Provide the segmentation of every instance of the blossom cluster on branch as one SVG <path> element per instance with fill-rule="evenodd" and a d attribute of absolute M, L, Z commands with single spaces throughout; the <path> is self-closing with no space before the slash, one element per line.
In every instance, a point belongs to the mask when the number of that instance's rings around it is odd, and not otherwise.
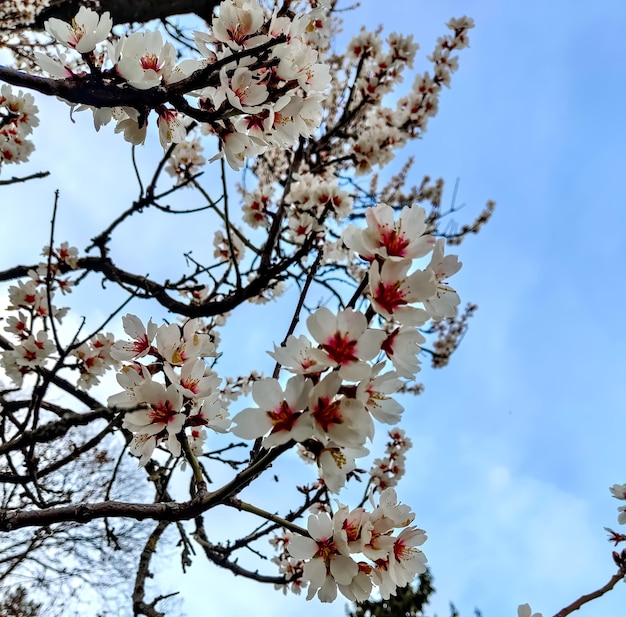
<path fill-rule="evenodd" d="M 184 141 L 192 118 L 203 123 L 203 130 L 219 136 L 222 153 L 233 169 L 240 169 L 248 157 L 258 155 L 271 146 L 293 147 L 300 137 L 311 137 L 321 122 L 323 93 L 330 81 L 328 66 L 318 61 L 320 32 L 315 24 L 324 23 L 325 6 L 292 17 L 268 11 L 259 3 L 239 0 L 223 0 L 211 25 L 211 33 L 196 32 L 193 39 L 200 59 L 190 58 L 178 63 L 174 46 L 165 40 L 159 31 L 136 32 L 109 40 L 113 23 L 108 13 L 100 15 L 82 6 L 71 24 L 55 18 L 46 21 L 46 31 L 59 43 L 67 47 L 73 55 L 59 54 L 58 59 L 37 51 L 35 55 L 41 68 L 58 79 L 99 85 L 111 96 L 118 89 L 130 92 L 130 99 L 141 101 L 140 91 L 155 92 L 155 105 L 134 105 L 106 106 L 103 101 L 85 102 L 79 109 L 91 108 L 96 130 L 115 118 L 116 128 L 130 143 L 139 144 L 145 141 L 150 111 L 156 111 L 159 137 L 163 146 Z M 195 99 L 195 106 L 185 96 Z"/>
<path fill-rule="evenodd" d="M 408 506 L 399 503 L 394 489 L 389 488 L 381 493 L 377 504 L 372 500 L 372 512 L 360 507 L 351 510 L 346 506 L 339 503 L 332 517 L 326 512 L 310 515 L 308 519 L 308 537 L 299 534 L 287 533 L 274 543 L 282 549 L 282 554 L 275 560 L 282 571 L 290 574 L 291 588 L 298 593 L 300 589 L 307 587 L 307 600 L 316 596 L 323 602 L 335 601 L 338 590 L 347 598 L 356 602 L 367 600 L 376 586 L 383 599 L 388 599 L 397 589 L 411 583 L 416 575 L 425 572 L 426 557 L 418 547 L 427 540 L 423 530 L 411 525 L 415 515 Z M 397 536 L 393 534 L 397 529 L 401 529 Z"/>
<path fill-rule="evenodd" d="M 5 83 L 0 88 L 0 170 L 3 164 L 26 162 L 34 147 L 32 141 L 27 137 L 39 123 L 37 107 L 34 103 L 33 95 L 21 91 L 15 92 Z"/>
<path fill-rule="evenodd" d="M 110 122 L 134 146 L 144 143 L 154 116 L 164 154 L 148 183 L 135 164 L 140 195 L 80 252 L 70 244 L 53 242 L 58 193 L 55 200 L 50 243 L 42 263 L 3 270 L 0 279 L 8 282 L 9 306 L 0 343 L 0 366 L 14 387 L 0 391 L 3 411 L 0 476 L 9 488 L 3 494 L 0 529 L 16 534 L 30 526 L 54 530 L 33 548 L 56 558 L 58 532 L 78 523 L 103 532 L 107 546 L 123 546 L 119 520 L 153 521 L 153 530 L 141 538 L 132 598 L 134 614 L 161 615 L 145 597 L 153 551 L 170 523 L 179 537 L 183 570 L 199 548 L 208 560 L 239 575 L 295 591 L 308 587 L 307 597 L 331 602 L 339 594 L 361 601 L 375 591 L 387 598 L 424 569 L 424 531 L 413 525 L 414 513 L 398 500 L 394 487 L 404 474 L 411 439 L 399 425 L 404 410 L 397 395 L 421 390 L 415 381 L 429 336 L 442 366 L 463 337 L 471 310 L 459 316 L 460 297 L 447 280 L 462 268 L 456 255 L 446 254 L 446 245 L 477 231 L 492 214 L 492 204 L 458 234 L 443 232 L 439 222 L 456 210 L 441 211 L 442 180 L 407 188 L 410 162 L 382 186 L 374 170 L 384 168 L 407 142 L 422 137 L 458 64 L 456 52 L 468 46 L 469 18 L 452 19 L 428 60 L 433 69 L 417 75 L 402 96 L 391 97 L 413 67 L 418 47 L 410 36 L 360 31 L 342 56 L 330 50 L 335 2 L 327 0 L 287 0 L 277 3 L 248 0 L 223 0 L 203 26 L 186 39 L 181 29 L 137 30 L 119 27 L 109 13 L 81 7 L 71 21 L 54 17 L 46 20 L 35 57 L 43 77 L 0 66 L 0 81 L 58 98 L 92 115 L 96 131 Z M 167 217 L 198 215 L 202 229 L 211 229 L 201 251 L 184 253 L 189 271 L 160 281 L 124 265 L 111 241 L 122 225 L 148 211 Z M 219 363 L 228 352 L 219 336 L 234 311 L 245 303 L 262 303 L 298 297 L 282 332 L 273 332 L 273 374 L 266 377 L 256 369 L 227 377 Z M 280 515 L 240 499 L 240 494 L 292 448 L 317 471 L 311 484 L 296 486 L 301 503 Z M 96 329 L 69 333 L 56 299 L 95 277 L 121 291 L 126 297 Z M 32 97 L 2 86 L 0 101 L 0 149 L 6 162 L 26 159 L 29 149 L 24 137 L 37 122 Z M 253 531 L 223 543 L 215 540 L 202 520 L 206 511 L 219 506 L 246 512 L 264 520 Z M 264 574 L 240 561 L 237 553 L 278 531 L 277 573 Z M 368 473 L 359 462 L 369 455 L 378 422 L 389 426 L 385 454 L 373 459 Z M 105 331 L 129 301 L 152 301 L 153 307 L 122 316 L 125 340 Z M 355 508 L 334 501 L 350 482 L 363 481 L 363 498 Z M 31 559 L 20 550 L 28 536 L 17 536 L 6 560 L 8 572 Z M 241 205 L 233 208 L 226 168 L 247 169 L 237 190 Z M 107 479 L 87 488 L 77 470 L 84 462 Z M 119 388 L 100 402 L 95 394 L 114 370 Z M 129 490 L 124 478 L 146 477 L 155 494 Z M 214 464 L 233 472 L 220 487 L 212 487 Z M 201 185 L 200 175 L 214 172 L 220 181 Z M 181 248 L 171 241 L 163 251 L 165 260 Z M 174 314 L 174 319 L 158 317 L 154 306 Z M 186 204 L 192 190 L 200 206 Z M 215 149 L 205 157 L 205 137 Z M 188 500 L 176 498 L 186 483 Z M 308 528 L 297 525 L 308 514 Z"/>

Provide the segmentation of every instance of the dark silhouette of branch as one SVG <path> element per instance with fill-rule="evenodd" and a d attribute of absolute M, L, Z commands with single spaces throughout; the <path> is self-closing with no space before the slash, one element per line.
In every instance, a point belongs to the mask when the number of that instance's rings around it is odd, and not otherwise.
<path fill-rule="evenodd" d="M 121 24 L 137 22 L 144 23 L 153 20 L 160 20 L 172 16 L 193 13 L 206 20 L 210 20 L 215 7 L 219 4 L 219 0 L 134 0 L 130 3 L 126 0 L 99 0 L 98 5 L 101 12 L 109 11 L 115 24 Z M 50 6 L 40 11 L 35 20 L 35 26 L 42 27 L 45 21 L 53 17 L 68 21 L 75 15 L 78 8 L 85 3 L 78 0 L 52 0 Z"/>
<path fill-rule="evenodd" d="M 5 180 L 0 180 L 0 186 L 7 185 L 24 182 L 28 181 L 32 179 L 38 179 L 46 177 L 51 173 L 47 171 L 38 172 L 22 177 L 15 177 L 15 176 Z"/>
<path fill-rule="evenodd" d="M 570 614 L 579 609 L 585 604 L 600 597 L 614 588 L 617 583 L 624 578 L 624 573 L 620 568 L 620 571 L 613 575 L 609 581 L 603 586 L 597 590 L 582 596 L 568 606 L 556 613 L 555 617 L 565 617 Z"/>
<path fill-rule="evenodd" d="M 156 609 L 156 600 L 150 604 L 145 603 L 145 584 L 146 578 L 150 577 L 149 567 L 152 557 L 156 551 L 157 544 L 170 521 L 160 521 L 148 538 L 145 544 L 142 552 L 140 558 L 132 596 L 133 608 L 135 615 L 143 614 L 149 617 L 164 617 L 164 614 Z"/>

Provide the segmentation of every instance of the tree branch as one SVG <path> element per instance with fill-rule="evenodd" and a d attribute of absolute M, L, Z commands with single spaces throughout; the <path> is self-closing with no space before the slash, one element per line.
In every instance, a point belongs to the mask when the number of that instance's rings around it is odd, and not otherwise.
<path fill-rule="evenodd" d="M 579 609 L 585 604 L 600 597 L 615 587 L 618 582 L 624 578 L 624 574 L 621 570 L 613 575 L 609 581 L 602 587 L 597 590 L 582 596 L 568 606 L 559 611 L 554 617 L 565 617 L 570 614 Z"/>

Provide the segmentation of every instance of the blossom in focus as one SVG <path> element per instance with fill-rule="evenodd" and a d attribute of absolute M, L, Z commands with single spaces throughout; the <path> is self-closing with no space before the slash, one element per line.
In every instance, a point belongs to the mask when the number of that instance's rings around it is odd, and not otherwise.
<path fill-rule="evenodd" d="M 422 257 L 430 252 L 435 242 L 434 238 L 426 233 L 426 213 L 423 208 L 415 206 L 404 207 L 397 221 L 394 221 L 394 211 L 392 207 L 386 204 L 379 204 L 372 208 L 368 208 L 366 212 L 367 227 L 363 230 L 351 225 L 343 231 L 343 239 L 346 246 L 355 251 L 364 259 L 371 261 L 377 256 L 396 261 Z"/>
<path fill-rule="evenodd" d="M 363 402 L 367 411 L 380 422 L 388 424 L 395 424 L 399 422 L 404 408 L 390 396 L 400 388 L 402 383 L 395 372 L 388 372 L 383 374 L 379 374 L 383 368 L 385 363 L 381 362 L 374 367 L 371 374 L 367 379 L 363 379 L 357 386 L 356 397 Z"/>
<path fill-rule="evenodd" d="M 209 336 L 198 332 L 201 327 L 201 322 L 197 319 L 189 319 L 182 328 L 175 324 L 160 327 L 157 332 L 156 339 L 158 352 L 172 365 L 180 366 L 192 360 L 212 354 L 214 349 Z"/>
<path fill-rule="evenodd" d="M 171 364 L 165 362 L 163 369 L 167 378 L 181 393 L 185 397 L 190 399 L 203 398 L 207 397 L 210 393 L 217 392 L 222 379 L 207 367 L 204 360 L 200 358 L 193 358 L 183 364 L 178 375 Z"/>
<path fill-rule="evenodd" d="M 138 359 L 148 354 L 152 349 L 152 343 L 157 331 L 157 326 L 150 319 L 146 328 L 140 319 L 136 316 L 130 313 L 122 317 L 123 330 L 134 340 L 130 341 L 116 341 L 111 351 L 112 358 L 120 361 L 134 359 Z"/>
<path fill-rule="evenodd" d="M 416 575 L 420 574 L 426 571 L 426 565 L 427 559 L 423 552 L 416 547 L 421 545 L 426 541 L 427 537 L 424 531 L 413 526 L 403 529 L 395 540 L 393 545 L 393 549 L 390 555 L 388 568 L 397 587 L 403 587 L 412 582 Z"/>
<path fill-rule="evenodd" d="M 291 335 L 287 339 L 284 346 L 278 346 L 274 345 L 274 352 L 267 352 L 278 363 L 290 372 L 308 375 L 312 375 L 319 374 L 325 371 L 328 367 L 326 354 L 320 349 L 313 347 L 311 341 L 304 335 L 297 336 Z"/>
<path fill-rule="evenodd" d="M 176 50 L 170 42 L 164 42 L 161 33 L 157 31 L 149 32 L 136 32 L 120 39 L 110 53 L 114 60 L 117 72 L 132 86 L 138 89 L 144 90 L 160 85 L 162 81 L 167 83 L 173 72 L 176 60 Z"/>
<path fill-rule="evenodd" d="M 404 325 L 421 325 L 425 322 L 423 310 L 410 305 L 416 302 L 422 302 L 432 297 L 437 291 L 434 273 L 428 270 L 417 270 L 411 274 L 407 273 L 413 264 L 411 260 L 395 261 L 386 260 L 381 267 L 377 261 L 373 261 L 369 271 L 370 277 L 370 289 L 372 306 L 376 312 L 389 320 L 393 319 Z"/>
<path fill-rule="evenodd" d="M 165 432 L 167 436 L 167 445 L 170 452 L 175 456 L 179 456 L 181 452 L 181 447 L 176 435 L 183 429 L 186 418 L 185 414 L 181 413 L 183 398 L 173 384 L 166 387 L 159 383 L 151 380 L 147 380 L 136 387 L 135 392 L 138 401 L 148 404 L 149 408 L 127 413 L 124 418 L 123 426 L 135 433 L 147 435 L 158 435 Z"/>
<path fill-rule="evenodd" d="M 415 327 L 409 326 L 402 326 L 392 330 L 383 343 L 381 348 L 392 363 L 399 377 L 403 377 L 407 379 L 413 379 L 420 368 L 420 362 L 417 356 L 421 350 L 420 345 L 424 343 L 426 339 Z"/>
<path fill-rule="evenodd" d="M 203 399 L 201 405 L 192 410 L 189 416 L 189 424 L 196 426 L 202 425 L 207 427 L 218 433 L 226 433 L 231 429 L 232 422 L 227 409 L 225 409 L 222 401 L 219 397 L 219 393 L 214 393 Z"/>
<path fill-rule="evenodd" d="M 96 12 L 88 8 L 81 6 L 76 15 L 72 20 L 71 24 L 56 18 L 51 18 L 44 23 L 45 30 L 59 42 L 81 53 L 87 53 L 93 51 L 97 44 L 105 40 L 110 34 L 113 22 L 108 11 L 99 16 Z"/>
<path fill-rule="evenodd" d="M 326 354 L 326 364 L 330 367 L 338 367 L 339 374 L 343 379 L 355 381 L 366 378 L 371 370 L 371 366 L 364 361 L 373 359 L 379 352 L 386 335 L 382 330 L 375 330 L 367 327 L 367 320 L 364 314 L 349 308 L 335 315 L 326 307 L 321 307 L 307 318 L 307 326 L 311 334 Z"/>
<path fill-rule="evenodd" d="M 342 379 L 337 372 L 332 372 L 319 382 L 311 391 L 309 399 L 309 409 L 313 417 L 315 434 L 323 443 L 330 440 L 341 446 L 350 447 L 362 446 L 366 439 L 373 437 L 373 428 L 370 416 L 366 413 L 363 403 L 357 399 L 344 397 L 338 394 Z"/>
<path fill-rule="evenodd" d="M 299 374 L 288 380 L 284 393 L 277 379 L 266 379 L 255 382 L 252 388 L 252 395 L 259 408 L 246 408 L 234 416 L 233 420 L 237 425 L 231 430 L 235 435 L 247 439 L 253 439 L 269 433 L 263 440 L 263 446 L 267 448 L 285 443 L 292 439 L 299 442 L 304 441 L 313 435 L 313 428 L 311 418 L 309 414 L 304 413 L 308 402 L 308 397 L 311 387 L 311 382 Z"/>
<path fill-rule="evenodd" d="M 286 547 L 292 557 L 309 560 L 304 564 L 303 578 L 309 581 L 307 600 L 317 595 L 321 602 L 333 602 L 337 596 L 337 585 L 349 585 L 357 574 L 359 570 L 357 563 L 350 557 L 340 553 L 333 537 L 333 526 L 331 518 L 325 511 L 317 515 L 310 515 L 308 521 L 308 530 L 311 537 L 293 536 Z"/>
<path fill-rule="evenodd" d="M 217 40 L 226 44 L 234 50 L 253 46 L 261 42 L 255 37 L 265 20 L 264 10 L 260 3 L 247 0 L 226 0 L 221 3 L 218 15 L 213 18 L 213 34 Z"/>

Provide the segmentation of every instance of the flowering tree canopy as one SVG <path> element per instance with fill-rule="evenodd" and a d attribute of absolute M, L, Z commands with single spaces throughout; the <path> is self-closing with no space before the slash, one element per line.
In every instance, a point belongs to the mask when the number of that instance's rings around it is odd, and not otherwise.
<path fill-rule="evenodd" d="M 131 204 L 112 212 L 108 224 L 81 250 L 55 237 L 55 219 L 63 197 L 55 196 L 50 237 L 41 260 L 0 270 L 8 298 L 0 343 L 2 425 L 0 447 L 2 578 L 8 584 L 22 576 L 33 577 L 49 589 L 76 589 L 76 582 L 101 585 L 112 551 L 123 580 L 133 574 L 124 609 L 137 615 L 162 616 L 164 595 L 147 590 L 153 552 L 164 542 L 179 546 L 183 571 L 196 553 L 239 575 L 329 603 L 340 594 L 352 601 L 366 601 L 373 592 L 386 600 L 426 570 L 425 533 L 396 492 L 411 440 L 402 427 L 401 393 L 419 393 L 420 358 L 427 355 L 435 367 L 445 366 L 464 334 L 475 305 L 463 307 L 451 280 L 462 264 L 448 249 L 480 230 L 494 211 L 492 201 L 472 220 L 453 230 L 445 223 L 455 209 L 442 206 L 443 181 L 427 178 L 412 187 L 410 159 L 393 176 L 383 171 L 405 144 L 422 137 L 469 41 L 470 17 L 452 18 L 427 60 L 431 66 L 406 87 L 418 48 L 412 37 L 361 30 L 339 54 L 331 43 L 340 26 L 335 0 L 224 0 L 220 3 L 182 0 L 165 3 L 100 2 L 96 8 L 72 2 L 4 2 L 0 46 L 10 60 L 0 71 L 0 174 L 30 157 L 39 121 L 33 92 L 56 97 L 76 111 L 91 114 L 96 132 L 108 125 L 131 145 L 140 196 Z M 167 220 L 184 220 L 185 233 L 173 232 L 161 255 L 167 260 L 184 252 L 189 235 L 201 227 L 206 238 L 203 255 L 186 253 L 187 269 L 159 280 L 117 258 L 114 239 L 124 226 L 155 210 Z M 229 376 L 221 369 L 232 350 L 221 343 L 232 316 L 250 304 L 276 303 L 287 317 L 272 323 L 274 371 L 267 375 L 256 369 Z M 95 279 L 122 298 L 103 321 L 72 328 L 71 294 Z M 267 481 L 294 452 L 316 472 L 296 485 L 291 505 L 279 511 L 253 487 Z M 249 528 L 224 540 L 205 524 L 205 515 L 217 508 L 248 513 Z M 133 154 L 156 134 L 163 154 L 150 174 L 138 167 Z M 388 433 L 384 451 L 367 458 L 380 431 Z M 616 559 L 623 578 L 626 559 L 623 554 Z M 139 29 L 129 23 L 160 19 Z M 239 559 L 252 551 L 259 563 Z"/>

